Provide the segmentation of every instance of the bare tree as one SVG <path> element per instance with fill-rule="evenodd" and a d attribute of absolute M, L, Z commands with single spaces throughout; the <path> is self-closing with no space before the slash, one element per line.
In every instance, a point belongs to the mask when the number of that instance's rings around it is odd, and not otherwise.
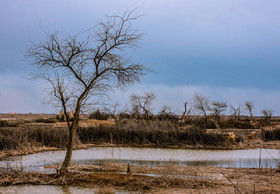
<path fill-rule="evenodd" d="M 211 111 L 212 111 L 212 115 L 213 115 L 216 122 L 217 128 L 220 128 L 220 118 L 223 112 L 226 111 L 227 107 L 227 103 L 222 101 L 214 101 L 210 104 L 212 104 Z"/>
<path fill-rule="evenodd" d="M 235 120 L 240 120 L 241 108 L 240 104 L 236 109 L 232 104 L 230 107 L 230 108 L 232 112 L 232 116 L 233 116 Z"/>
<path fill-rule="evenodd" d="M 249 113 L 252 120 L 253 117 L 253 115 L 252 111 L 254 107 L 254 106 L 252 101 L 246 101 L 245 103 L 245 107 Z"/>
<path fill-rule="evenodd" d="M 164 105 L 160 110 L 157 115 L 157 118 L 160 120 L 167 120 L 171 121 L 176 122 L 178 121 L 178 117 L 177 119 L 175 112 L 171 110 L 171 107 Z"/>
<path fill-rule="evenodd" d="M 263 111 L 262 109 L 262 112 L 265 122 L 269 121 L 271 119 L 272 115 L 272 111 L 268 109 L 264 109 Z"/>
<path fill-rule="evenodd" d="M 136 48 L 139 40 L 142 36 L 142 34 L 132 29 L 131 23 L 138 18 L 136 10 L 126 11 L 123 15 L 107 16 L 105 20 L 100 22 L 96 25 L 88 30 L 82 33 L 87 35 L 87 39 L 81 40 L 81 33 L 77 35 L 62 34 L 58 32 L 51 33 L 47 33 L 47 40 L 39 43 L 35 43 L 31 42 L 27 49 L 26 56 L 36 68 L 34 77 L 46 80 L 52 85 L 50 96 L 58 103 L 65 113 L 69 134 L 66 156 L 59 172 L 62 175 L 66 173 L 71 160 L 75 134 L 79 123 L 80 115 L 81 111 L 93 103 L 93 98 L 97 96 L 104 95 L 110 90 L 117 87 L 124 89 L 128 86 L 136 82 L 140 81 L 141 77 L 147 72 L 145 66 L 133 62 L 129 57 L 124 54 L 128 49 Z M 70 110 L 74 110 L 74 116 L 71 122 L 66 113 Z"/>
<path fill-rule="evenodd" d="M 213 116 L 218 118 L 219 120 L 220 118 L 220 117 L 222 113 L 222 112 L 226 111 L 227 107 L 227 103 L 222 101 L 214 101 L 210 104 L 212 104 L 212 108 L 211 108 Z"/>
<path fill-rule="evenodd" d="M 117 104 L 112 105 L 111 108 L 106 107 L 103 109 L 104 111 L 105 112 L 115 120 L 117 120 L 117 115 L 116 117 L 117 111 L 117 107 L 120 105 L 116 103 Z"/>
<path fill-rule="evenodd" d="M 132 94 L 130 98 L 132 105 L 132 110 L 134 114 L 143 114 L 144 116 L 144 118 L 148 119 L 151 114 L 152 116 L 151 110 L 151 106 L 152 102 L 155 98 L 155 96 L 154 94 L 150 92 L 151 93 L 145 93 L 145 95 L 143 96 Z"/>
<path fill-rule="evenodd" d="M 205 123 L 207 123 L 208 118 L 207 113 L 210 108 L 209 106 L 209 102 L 208 98 L 205 97 L 201 95 L 197 94 L 195 94 L 194 99 L 194 105 L 193 105 L 195 109 L 202 113 L 204 115 Z"/>
<path fill-rule="evenodd" d="M 187 100 L 184 104 L 184 113 L 183 111 L 180 123 L 184 123 L 189 121 L 190 120 L 191 112 L 192 107 L 188 108 L 190 109 L 187 108 L 188 104 L 188 102 Z"/>
<path fill-rule="evenodd" d="M 168 105 L 164 105 L 160 110 L 158 113 L 158 115 L 166 115 L 170 113 L 171 113 L 171 107 L 167 106 Z"/>

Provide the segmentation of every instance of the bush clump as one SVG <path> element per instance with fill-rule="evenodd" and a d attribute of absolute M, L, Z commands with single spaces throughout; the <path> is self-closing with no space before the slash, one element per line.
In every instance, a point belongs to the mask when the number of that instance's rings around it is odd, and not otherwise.
<path fill-rule="evenodd" d="M 262 133 L 262 138 L 266 141 L 268 141 L 275 140 L 273 141 L 280 140 L 280 128 L 276 129 L 270 130 L 263 130 Z"/>
<path fill-rule="evenodd" d="M 9 122 L 4 120 L 0 120 L 0 127 L 18 127 L 20 124 L 20 122 Z"/>
<path fill-rule="evenodd" d="M 1 150 L 16 149 L 14 148 L 18 147 L 18 142 L 14 139 L 12 137 L 8 137 L 0 135 L 0 150 Z"/>
<path fill-rule="evenodd" d="M 97 110 L 93 112 L 92 112 L 89 117 L 89 119 L 103 120 L 107 120 L 109 116 L 108 114 L 100 111 L 101 110 Z"/>
<path fill-rule="evenodd" d="M 40 119 L 36 119 L 35 122 L 38 123 L 56 123 L 57 122 L 56 119 L 52 118 L 45 119 L 43 118 L 38 118 Z"/>

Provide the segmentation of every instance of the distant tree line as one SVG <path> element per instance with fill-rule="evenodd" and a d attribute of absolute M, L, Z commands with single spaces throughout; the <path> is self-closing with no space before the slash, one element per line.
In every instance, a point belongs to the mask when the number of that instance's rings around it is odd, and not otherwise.
<path fill-rule="evenodd" d="M 176 122 L 180 124 L 189 124 L 193 122 L 199 122 L 202 128 L 223 128 L 224 123 L 226 119 L 221 119 L 222 117 L 227 118 L 227 122 L 238 123 L 247 123 L 246 128 L 254 128 L 252 124 L 254 121 L 256 126 L 259 127 L 264 124 L 270 122 L 272 115 L 272 110 L 268 109 L 264 109 L 260 112 L 262 113 L 261 120 L 256 121 L 253 111 L 255 108 L 253 101 L 246 101 L 238 106 L 230 105 L 226 101 L 213 100 L 200 94 L 194 94 L 194 95 L 191 101 L 186 101 L 183 105 L 183 112 L 172 111 L 172 108 L 164 104 L 158 113 L 153 113 L 153 109 L 152 104 L 156 97 L 154 93 L 150 92 L 147 92 L 142 95 L 131 94 L 130 99 L 130 106 L 126 106 L 121 110 L 117 110 L 118 104 L 114 105 L 112 109 L 108 108 L 98 109 L 90 114 L 90 118 L 94 119 L 105 120 L 111 117 L 111 118 L 116 120 L 121 119 L 154 120 L 154 119 L 161 120 L 170 120 Z M 231 126 L 235 128 L 235 125 Z"/>

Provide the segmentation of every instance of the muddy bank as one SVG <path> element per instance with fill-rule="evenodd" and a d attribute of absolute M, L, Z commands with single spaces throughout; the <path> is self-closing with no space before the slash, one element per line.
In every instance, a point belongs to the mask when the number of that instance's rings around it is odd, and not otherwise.
<path fill-rule="evenodd" d="M 146 167 L 130 166 L 132 171 L 132 175 L 126 173 L 127 169 L 127 165 L 111 163 L 104 165 L 75 165 L 70 167 L 70 173 L 66 176 L 55 179 L 55 174 L 29 173 L 25 172 L 2 172 L 0 176 L 0 185 L 34 184 L 39 185 L 62 185 L 81 186 L 89 188 L 93 188 L 97 187 L 106 188 L 112 193 L 117 190 L 135 191 L 147 193 L 206 193 L 234 193 L 236 189 L 242 193 L 249 193 L 253 192 L 260 193 L 280 193 L 280 187 L 279 183 L 280 179 L 279 173 L 273 169 L 252 169 L 230 168 L 208 167 L 179 167 L 171 165 L 162 167 L 154 167 L 150 168 Z M 52 166 L 54 169 L 56 166 Z"/>
<path fill-rule="evenodd" d="M 130 191 L 139 191 L 143 192 L 151 191 L 155 191 L 160 188 L 181 188 L 186 187 L 195 188 L 210 187 L 214 187 L 215 185 L 214 181 L 210 180 L 187 180 L 178 178 L 160 177 L 153 177 L 142 175 L 131 175 L 116 173 L 86 173 L 72 172 L 63 177 L 55 178 L 55 174 L 23 173 L 2 173 L 0 176 L 1 177 L 0 184 L 3 186 L 20 184 L 61 185 L 81 186 L 86 187 L 112 187 L 118 190 L 120 189 Z"/>

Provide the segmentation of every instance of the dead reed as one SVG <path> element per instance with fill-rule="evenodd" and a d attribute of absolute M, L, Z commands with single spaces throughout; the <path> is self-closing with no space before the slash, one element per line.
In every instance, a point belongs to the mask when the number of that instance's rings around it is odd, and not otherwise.
<path fill-rule="evenodd" d="M 233 143 L 225 136 L 221 134 L 209 134 L 205 132 L 205 130 L 195 127 L 182 128 L 177 124 L 169 121 L 149 120 L 124 120 L 126 121 L 119 122 L 114 125 L 108 126 L 101 125 L 95 127 L 79 128 L 77 132 L 78 137 L 81 143 L 102 143 L 102 142 L 118 144 L 129 144 L 138 145 L 149 144 L 165 146 L 172 145 L 185 145 L 183 144 L 192 145 L 213 145 L 228 146 Z"/>
<path fill-rule="evenodd" d="M 67 139 L 67 130 L 64 128 L 47 127 L 41 126 L 36 127 L 30 126 L 26 127 L 4 127 L 0 128 L 0 150 L 5 150 L 14 149 L 19 147 L 42 146 L 64 147 L 66 145 Z"/>

